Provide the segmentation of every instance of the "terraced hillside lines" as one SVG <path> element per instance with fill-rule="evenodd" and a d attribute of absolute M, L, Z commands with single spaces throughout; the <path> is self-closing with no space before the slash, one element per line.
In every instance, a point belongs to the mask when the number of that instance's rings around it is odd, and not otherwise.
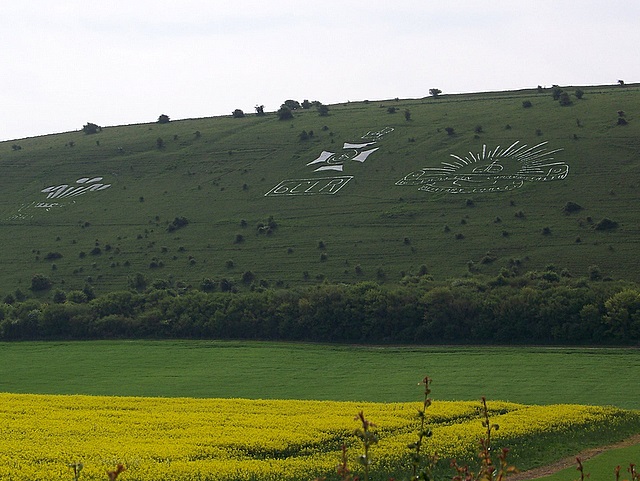
<path fill-rule="evenodd" d="M 217 117 L 104 128 L 93 136 L 79 131 L 0 143 L 0 166 L 4 181 L 0 194 L 1 292 L 28 291 L 34 273 L 52 278 L 54 289 L 73 290 L 90 283 L 98 293 L 125 288 L 135 274 L 197 288 L 204 278 L 228 279 L 242 288 L 241 275 L 250 270 L 258 284 L 277 286 L 368 280 L 395 282 L 425 266 L 436 279 L 464 276 L 471 271 L 493 275 L 517 261 L 522 273 L 553 264 L 577 277 L 588 275 L 590 266 L 597 265 L 605 276 L 640 281 L 640 263 L 635 262 L 639 231 L 634 209 L 640 177 L 638 142 L 640 135 L 640 87 L 631 85 L 583 87 L 584 98 L 573 98 L 574 87 L 564 87 L 572 96 L 572 105 L 563 107 L 553 100 L 550 89 L 443 96 L 432 98 L 349 103 L 330 106 L 330 115 L 322 118 L 314 110 L 298 110 L 291 121 L 278 121 L 276 116 Z M 520 172 L 504 158 L 478 158 L 513 146 L 542 147 L 554 157 Z M 76 185 L 79 178 L 99 178 L 109 189 L 47 200 L 47 187 Z M 439 172 L 439 178 L 419 185 L 398 185 L 401 180 L 421 172 L 430 175 L 453 162 L 466 162 L 465 169 Z M 189 220 L 182 229 L 169 229 L 176 217 Z M 613 220 L 611 229 L 596 229 L 602 219 Z M 564 212 L 567 202 L 577 204 L 582 210 Z M 566 165 L 566 175 L 551 171 Z M 49 253 L 61 253 L 52 262 Z M 402 114 L 409 109 L 410 121 Z"/>

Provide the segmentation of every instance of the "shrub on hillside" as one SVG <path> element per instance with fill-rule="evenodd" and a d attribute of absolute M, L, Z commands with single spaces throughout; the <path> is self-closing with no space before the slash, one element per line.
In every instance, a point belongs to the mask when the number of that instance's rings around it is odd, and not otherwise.
<path fill-rule="evenodd" d="M 88 122 L 88 123 L 84 125 L 82 131 L 86 134 L 95 134 L 103 129 L 102 128 L 102 127 L 94 123 Z"/>
<path fill-rule="evenodd" d="M 566 92 L 562 92 L 558 100 L 560 105 L 563 106 L 568 106 L 572 105 L 572 102 L 568 93 Z"/>
<path fill-rule="evenodd" d="M 158 118 L 157 122 L 161 124 L 165 124 L 170 122 L 170 118 L 169 116 L 165 114 L 161 114 Z"/>
<path fill-rule="evenodd" d="M 564 206 L 562 210 L 566 213 L 573 213 L 581 211 L 583 208 L 582 206 L 574 202 L 568 201 Z"/>
<path fill-rule="evenodd" d="M 296 110 L 301 108 L 301 106 L 299 102 L 295 100 L 289 99 L 283 103 L 283 106 L 285 106 L 291 110 Z"/>
<path fill-rule="evenodd" d="M 610 230 L 616 229 L 618 227 L 618 223 L 612 220 L 607 218 L 604 218 L 594 225 L 594 229 L 597 230 L 601 231 Z"/>
<path fill-rule="evenodd" d="M 216 282 L 210 278 L 204 278 L 200 285 L 200 289 L 204 292 L 212 292 L 215 290 L 216 286 Z"/>
<path fill-rule="evenodd" d="M 189 224 L 189 220 L 185 217 L 183 216 L 181 217 L 177 217 L 168 225 L 167 230 L 169 232 L 174 232 L 174 231 L 187 226 Z"/>
<path fill-rule="evenodd" d="M 42 274 L 37 274 L 32 277 L 30 291 L 37 292 L 47 290 L 51 288 L 53 284 L 50 278 L 47 277 Z"/>
<path fill-rule="evenodd" d="M 283 104 L 277 112 L 278 119 L 282 121 L 286 120 L 293 119 L 293 114 L 290 108 Z"/>
<path fill-rule="evenodd" d="M 320 103 L 317 105 L 317 109 L 319 116 L 328 116 L 329 114 L 329 107 L 323 104 Z"/>
<path fill-rule="evenodd" d="M 55 304 L 62 304 L 66 301 L 67 297 L 65 292 L 59 289 L 56 289 L 53 294 L 52 301 Z"/>
<path fill-rule="evenodd" d="M 242 275 L 242 282 L 247 285 L 252 283 L 255 279 L 256 277 L 254 273 L 250 271 L 245 271 Z"/>

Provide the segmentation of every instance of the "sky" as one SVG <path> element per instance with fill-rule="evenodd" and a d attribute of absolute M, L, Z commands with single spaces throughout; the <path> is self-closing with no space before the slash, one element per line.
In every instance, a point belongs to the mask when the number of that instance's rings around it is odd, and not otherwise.
<path fill-rule="evenodd" d="M 430 87 L 449 93 L 511 90 L 556 84 L 579 86 L 640 82 L 640 2 L 636 0 L 490 0 L 450 0 L 446 2 L 427 0 L 115 0 L 103 1 L 67 0 L 3 0 L 0 6 L 0 140 L 15 140 L 34 136 L 78 130 L 89 121 L 102 126 L 154 122 L 163 113 L 173 120 L 228 115 L 236 108 L 252 114 L 256 105 L 264 105 L 267 112 L 274 111 L 287 99 L 319 101 L 328 104 L 352 101 L 427 97 Z"/>

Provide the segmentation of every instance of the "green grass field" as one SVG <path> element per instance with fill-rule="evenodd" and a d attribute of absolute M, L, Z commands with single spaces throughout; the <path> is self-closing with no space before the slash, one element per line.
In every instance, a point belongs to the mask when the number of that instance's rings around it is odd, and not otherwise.
<path fill-rule="evenodd" d="M 330 116 L 320 117 L 315 110 L 296 111 L 292 121 L 279 121 L 274 114 L 241 118 L 222 117 L 109 127 L 92 136 L 79 131 L 0 143 L 3 188 L 0 192 L 0 294 L 29 289 L 32 276 L 39 272 L 54 280 L 54 289 L 73 290 L 92 283 L 98 293 L 127 288 L 128 279 L 140 271 L 151 281 L 161 279 L 176 285 L 199 287 L 204 278 L 229 279 L 241 286 L 241 275 L 249 270 L 257 280 L 282 287 L 321 282 L 399 281 L 403 273 L 416 273 L 424 264 L 437 280 L 468 275 L 470 261 L 480 273 L 492 275 L 517 260 L 522 273 L 552 264 L 576 277 L 586 275 L 590 266 L 598 265 L 605 276 L 640 281 L 640 263 L 637 256 L 638 229 L 635 206 L 639 182 L 640 90 L 639 85 L 584 87 L 584 98 L 573 98 L 574 87 L 567 87 L 574 104 L 565 108 L 552 99 L 550 89 L 429 97 L 422 99 L 349 103 L 330 106 Z M 565 179 L 524 182 L 523 187 L 503 192 L 448 193 L 420 191 L 417 185 L 396 185 L 408 174 L 441 167 L 453 154 L 464 157 L 516 143 L 530 147 L 545 142 L 555 161 L 570 168 Z M 367 148 L 380 147 L 364 161 L 344 160 L 341 170 L 316 171 L 312 161 L 325 152 L 341 154 L 345 143 L 362 142 L 368 131 L 395 129 Z M 333 195 L 265 195 L 283 180 L 310 179 L 311 183 L 334 176 L 351 176 L 351 181 Z M 78 188 L 77 179 L 99 178 L 108 188 L 48 201 L 42 189 L 67 185 Z M 477 162 L 489 175 L 482 186 L 506 181 L 492 175 L 496 167 Z M 618 228 L 600 232 L 593 227 L 605 217 L 618 223 Z M 177 217 L 187 217 L 189 225 L 169 233 L 166 228 Z M 277 225 L 270 234 L 256 227 L 271 218 Z M 571 215 L 562 211 L 568 201 L 584 207 Z M 624 111 L 627 125 L 617 126 L 618 111 Z M 303 130 L 315 134 L 304 142 L 298 136 Z M 162 150 L 156 147 L 158 137 L 165 141 Z M 447 126 L 455 129 L 455 135 L 446 135 Z M 412 115 L 408 122 L 402 113 L 407 109 Z"/>
<path fill-rule="evenodd" d="M 433 378 L 433 398 L 441 400 L 473 400 L 482 397 L 531 404 L 569 403 L 616 406 L 640 410 L 640 385 L 637 380 L 640 369 L 640 350 L 622 349 L 456 347 L 418 348 L 342 346 L 248 342 L 180 341 L 100 341 L 96 342 L 33 342 L 0 344 L 0 391 L 18 393 L 83 394 L 126 396 L 211 397 L 226 398 L 348 400 L 386 402 L 421 400 L 421 390 L 418 383 L 426 374 Z"/>

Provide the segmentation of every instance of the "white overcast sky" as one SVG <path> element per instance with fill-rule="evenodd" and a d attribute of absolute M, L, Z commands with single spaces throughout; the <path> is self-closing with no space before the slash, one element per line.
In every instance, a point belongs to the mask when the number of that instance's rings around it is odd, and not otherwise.
<path fill-rule="evenodd" d="M 229 114 L 236 108 L 253 113 L 255 104 L 264 104 L 267 111 L 275 111 L 285 99 L 318 100 L 327 104 L 347 101 L 426 97 L 430 87 L 451 93 L 531 88 L 540 85 L 586 85 L 640 82 L 640 0 L 453 0 L 436 2 L 429 0 L 94 0 L 1 0 L 0 9 L 0 141 L 80 129 L 87 121 L 106 126 L 155 121 L 164 112 L 173 120 Z"/>

